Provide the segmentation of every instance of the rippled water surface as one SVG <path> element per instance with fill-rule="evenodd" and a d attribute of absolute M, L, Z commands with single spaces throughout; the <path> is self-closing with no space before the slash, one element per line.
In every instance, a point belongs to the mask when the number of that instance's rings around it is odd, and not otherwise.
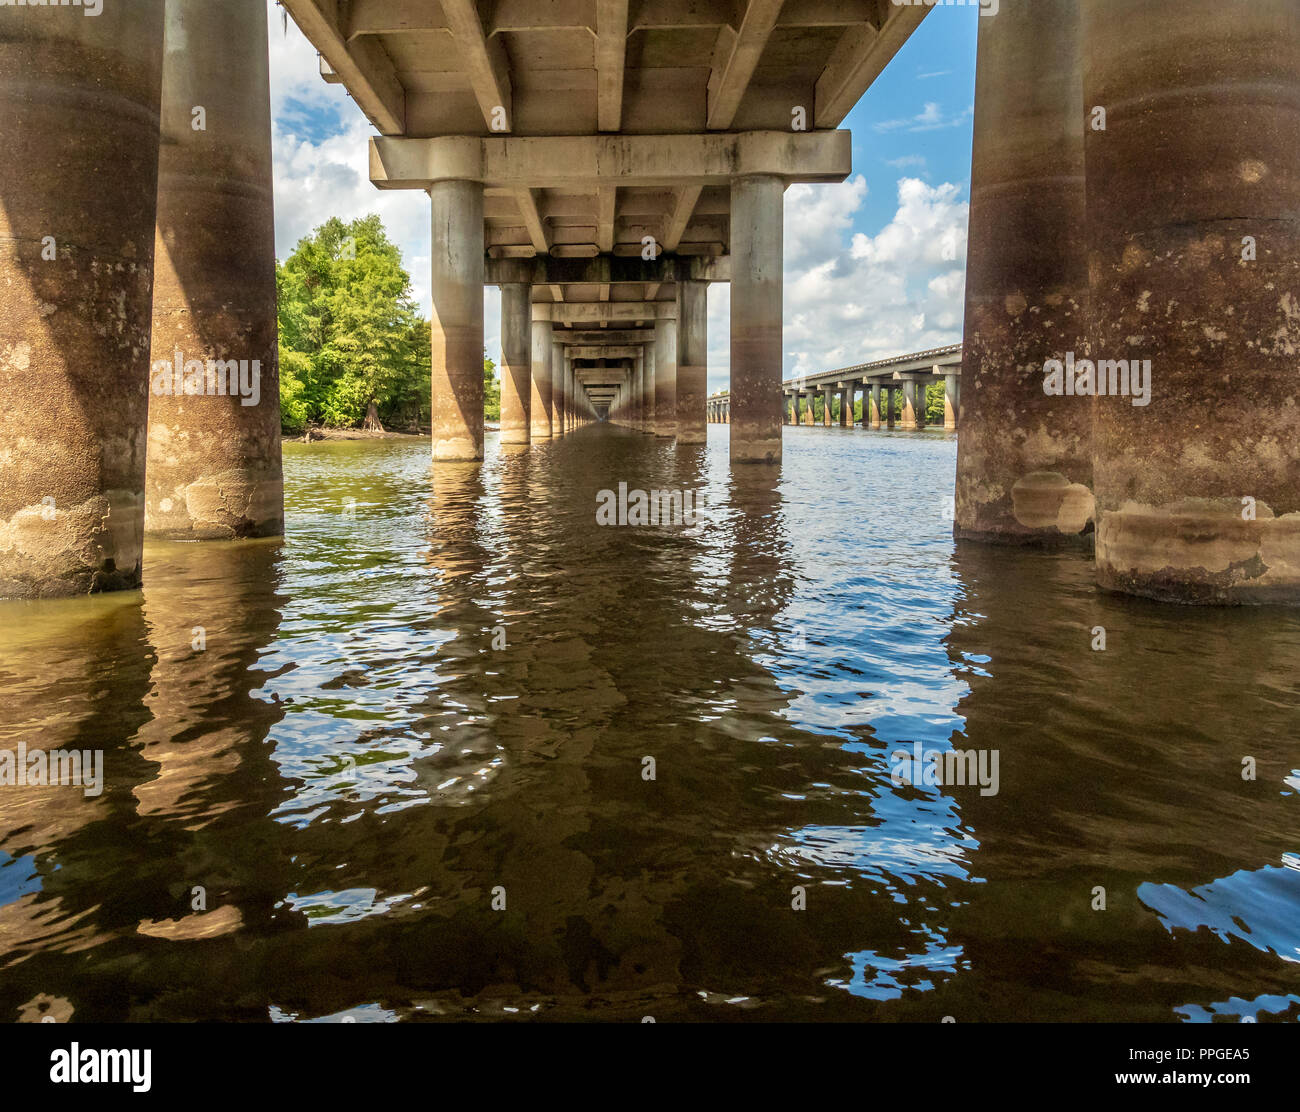
<path fill-rule="evenodd" d="M 148 546 L 144 594 L 0 605 L 0 747 L 103 749 L 106 787 L 0 786 L 0 1018 L 129 1020 L 497 1017 L 505 1019 L 1146 1020 L 1300 1019 L 1300 616 L 1283 610 L 1186 610 L 1098 594 L 1087 558 L 954 545 L 950 535 L 955 441 L 947 435 L 787 428 L 784 467 L 729 469 L 724 425 L 699 450 L 597 425 L 553 445 L 515 452 L 489 439 L 486 464 L 430 468 L 428 440 L 286 445 L 287 542 Z M 702 491 L 707 513 L 693 530 L 597 526 L 596 493 L 618 485 Z M 893 752 L 916 746 L 997 753 L 998 788 L 895 783 Z"/>

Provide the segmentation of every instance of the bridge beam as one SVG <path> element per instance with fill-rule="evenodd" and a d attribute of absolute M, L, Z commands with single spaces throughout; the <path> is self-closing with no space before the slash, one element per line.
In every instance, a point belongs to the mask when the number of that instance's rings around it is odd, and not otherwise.
<path fill-rule="evenodd" d="M 426 139 L 374 136 L 370 142 L 370 177 L 380 189 L 425 189 L 444 180 L 473 180 L 493 189 L 598 189 L 602 186 L 679 188 L 684 185 L 725 185 L 752 175 L 769 175 L 785 182 L 841 182 L 852 172 L 850 131 L 753 131 L 711 134 L 559 136 L 444 136 Z"/>

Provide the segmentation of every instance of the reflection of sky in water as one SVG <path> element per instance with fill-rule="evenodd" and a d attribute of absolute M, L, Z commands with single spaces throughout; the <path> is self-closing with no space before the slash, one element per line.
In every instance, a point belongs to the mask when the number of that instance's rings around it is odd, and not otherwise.
<path fill-rule="evenodd" d="M 24 896 L 40 891 L 42 886 L 41 878 L 38 871 L 35 857 L 29 856 L 14 858 L 0 850 L 0 907 L 15 902 Z"/>
<path fill-rule="evenodd" d="M 1234 997 L 1226 1001 L 1205 1006 L 1191 1004 L 1176 1008 L 1174 1012 L 1186 1021 L 1202 1023 L 1212 1022 L 1217 1018 L 1234 1018 L 1248 1022 L 1255 1020 L 1262 1015 L 1282 1015 L 1294 1009 L 1298 1012 L 1295 1019 L 1300 1019 L 1300 996 L 1262 995 L 1250 1001 Z"/>
<path fill-rule="evenodd" d="M 1257 870 L 1242 870 L 1188 892 L 1174 885 L 1145 883 L 1139 886 L 1137 893 L 1142 902 L 1156 913 L 1165 927 L 1172 933 L 1178 930 L 1196 931 L 1205 926 L 1224 943 L 1238 940 L 1290 962 L 1300 962 L 1300 874 L 1295 857 L 1284 857 L 1287 867 L 1268 866 Z"/>
<path fill-rule="evenodd" d="M 337 892 L 327 891 L 304 896 L 293 893 L 287 895 L 285 901 L 296 911 L 305 915 L 309 927 L 346 923 L 386 913 L 412 897 L 415 893 L 395 895 L 380 899 L 376 890 L 372 888 L 355 888 Z"/>
<path fill-rule="evenodd" d="M 962 970 L 969 970 L 971 964 L 962 958 L 963 951 L 961 945 L 948 945 L 940 933 L 928 927 L 922 927 L 920 933 L 926 940 L 920 952 L 889 955 L 866 951 L 847 955 L 852 971 L 848 981 L 831 979 L 827 983 L 833 987 L 845 989 L 853 995 L 878 1000 L 889 1000 L 901 997 L 906 989 L 929 992 L 942 981 Z"/>

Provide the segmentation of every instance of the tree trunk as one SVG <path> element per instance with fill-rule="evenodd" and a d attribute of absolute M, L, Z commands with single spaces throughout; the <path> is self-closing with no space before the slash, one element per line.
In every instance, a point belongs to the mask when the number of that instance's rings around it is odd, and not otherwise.
<path fill-rule="evenodd" d="M 363 426 L 364 430 L 381 432 L 385 431 L 382 424 L 379 419 L 375 402 L 373 400 L 369 402 L 366 417 Z"/>

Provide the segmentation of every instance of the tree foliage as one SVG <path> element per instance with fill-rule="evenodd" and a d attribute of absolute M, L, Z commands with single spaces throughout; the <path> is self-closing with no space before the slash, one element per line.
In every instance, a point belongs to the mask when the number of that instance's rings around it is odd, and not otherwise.
<path fill-rule="evenodd" d="M 421 319 L 413 302 L 409 275 L 403 268 L 399 248 L 389 240 L 379 217 L 373 214 L 347 223 L 333 217 L 299 242 L 289 258 L 277 265 L 282 425 L 289 430 L 298 430 L 311 421 L 334 427 L 353 427 L 364 421 L 372 404 L 381 420 L 416 420 L 429 409 L 429 323 Z"/>

